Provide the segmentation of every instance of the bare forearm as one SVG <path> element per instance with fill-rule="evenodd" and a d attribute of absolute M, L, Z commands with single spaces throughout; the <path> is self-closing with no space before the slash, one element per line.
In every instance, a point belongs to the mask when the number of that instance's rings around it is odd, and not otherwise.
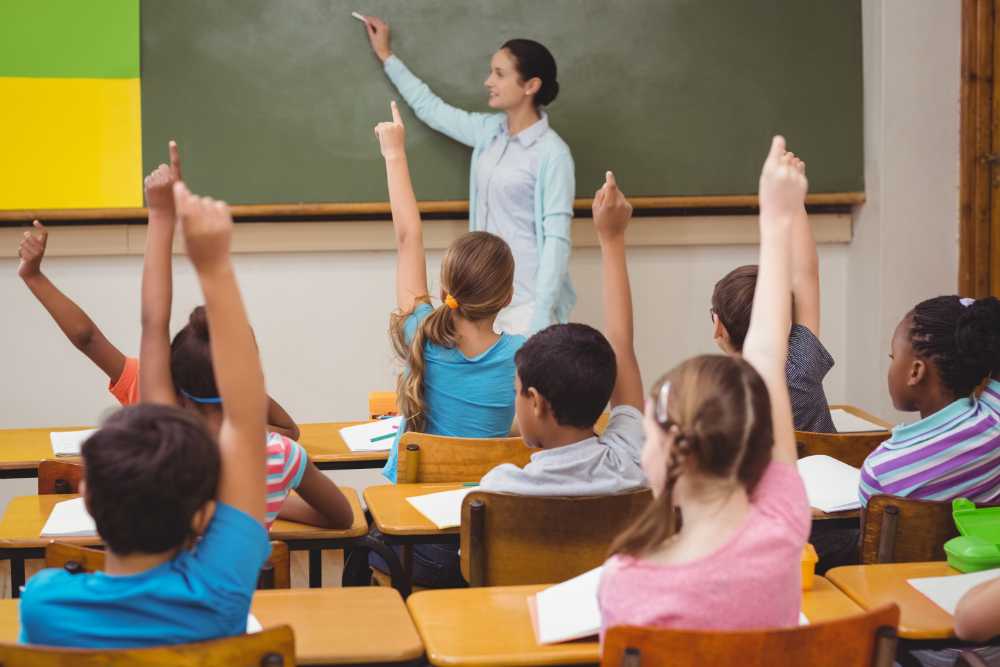
<path fill-rule="evenodd" d="M 977 586 L 964 595 L 958 604 L 955 614 L 955 633 L 961 639 L 969 641 L 984 642 L 1000 634 L 1000 581 L 989 581 Z"/>
<path fill-rule="evenodd" d="M 173 222 L 157 218 L 157 213 L 151 210 L 144 259 L 141 293 L 140 390 L 143 401 L 170 404 L 176 404 L 176 399 L 170 369 L 170 347 L 169 326 L 172 298 L 172 262 Z"/>
<path fill-rule="evenodd" d="M 285 409 L 272 398 L 268 396 L 267 422 L 269 431 L 277 432 L 296 441 L 300 438 L 300 430 L 297 424 Z"/>
<path fill-rule="evenodd" d="M 790 327 L 790 246 L 788 228 L 792 225 L 792 220 L 783 220 L 780 225 L 762 225 L 759 270 L 748 333 L 743 349 L 743 355 L 748 362 L 752 363 L 766 380 L 777 378 L 784 382 L 784 369 L 787 353 L 787 340 Z"/>
<path fill-rule="evenodd" d="M 401 246 L 413 238 L 421 234 L 421 221 L 419 211 L 408 168 L 407 158 L 404 154 L 396 157 L 386 159 L 386 169 L 391 211 L 397 242 Z"/>
<path fill-rule="evenodd" d="M 603 296 L 606 324 L 606 335 L 616 354 L 632 351 L 634 338 L 633 329 L 633 312 L 631 292 L 627 267 L 624 237 L 601 241 L 603 281 Z"/>
<path fill-rule="evenodd" d="M 816 244 L 805 208 L 802 207 L 793 224 L 792 231 L 792 252 L 791 287 L 793 302 L 794 322 L 807 327 L 818 337 L 820 333 L 820 304 L 819 263 Z"/>
<path fill-rule="evenodd" d="M 77 347 L 81 349 L 86 346 L 96 330 L 96 326 L 86 313 L 74 302 L 58 289 L 43 273 L 39 272 L 35 275 L 24 279 L 25 284 L 50 315 L 67 338 Z"/>

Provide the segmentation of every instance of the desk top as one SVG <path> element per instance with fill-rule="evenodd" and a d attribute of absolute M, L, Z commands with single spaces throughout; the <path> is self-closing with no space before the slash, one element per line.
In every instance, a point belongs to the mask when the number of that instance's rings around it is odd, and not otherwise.
<path fill-rule="evenodd" d="M 888 603 L 896 603 L 901 610 L 899 636 L 906 639 L 944 639 L 953 637 L 953 617 L 907 583 L 907 579 L 960 574 L 943 561 L 937 562 L 879 564 L 840 567 L 829 570 L 826 577 L 866 610 Z"/>
<path fill-rule="evenodd" d="M 387 484 L 367 487 L 364 492 L 365 501 L 377 528 L 386 535 L 425 535 L 458 534 L 459 528 L 440 529 L 407 501 L 408 497 L 462 488 L 462 483 L 418 483 L 416 484 Z"/>
<path fill-rule="evenodd" d="M 52 451 L 49 433 L 53 431 L 68 431 L 92 428 L 85 426 L 68 426 L 25 429 L 0 429 L 0 470 L 36 470 L 40 460 L 56 458 Z M 339 462 L 385 461 L 389 452 L 352 452 L 347 446 L 339 432 L 341 428 L 367 422 L 351 421 L 343 422 L 300 424 L 300 444 L 305 448 L 313 462 L 318 464 Z M 79 457 L 60 457 L 60 460 L 79 461 Z"/>
<path fill-rule="evenodd" d="M 48 494 L 46 495 L 20 496 L 12 498 L 0 520 L 0 548 L 15 549 L 43 548 L 54 541 L 87 546 L 101 545 L 100 536 L 66 537 L 39 537 L 55 503 L 78 497 L 78 494 Z M 367 523 L 356 491 L 348 487 L 340 487 L 352 508 L 354 515 L 354 523 L 351 528 L 343 530 L 332 530 L 284 520 L 276 520 L 269 531 L 272 540 L 325 540 L 358 537 L 367 534 Z"/>
<path fill-rule="evenodd" d="M 300 589 L 256 591 L 251 610 L 264 627 L 286 624 L 294 628 L 297 663 L 301 665 L 324 664 L 391 663 L 414 660 L 423 654 L 423 647 L 401 597 L 394 589 L 373 587 L 351 588 Z M 18 600 L 4 599 L 0 601 L 0 642 L 16 643 L 19 633 Z"/>
<path fill-rule="evenodd" d="M 887 430 L 891 430 L 894 425 L 860 408 L 849 405 L 838 404 L 829 406 L 830 410 L 840 409 L 857 417 L 881 426 Z"/>
<path fill-rule="evenodd" d="M 435 665 L 488 667 L 595 663 L 600 661 L 600 648 L 598 642 L 584 640 L 544 646 L 536 642 L 528 607 L 528 599 L 547 585 L 532 585 L 423 591 L 408 597 L 407 605 L 423 641 L 429 661 Z M 803 594 L 802 611 L 812 623 L 824 622 L 863 613 L 861 608 L 823 577 L 816 577 L 814 587 Z"/>

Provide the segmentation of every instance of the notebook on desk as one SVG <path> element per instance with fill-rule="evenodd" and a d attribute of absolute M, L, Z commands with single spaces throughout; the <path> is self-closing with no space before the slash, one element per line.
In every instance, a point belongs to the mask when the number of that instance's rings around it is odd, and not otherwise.
<path fill-rule="evenodd" d="M 954 615 L 959 600 L 971 589 L 982 583 L 1000 578 L 1000 568 L 952 576 L 932 577 L 908 579 L 908 583 L 948 613 Z"/>
<path fill-rule="evenodd" d="M 56 503 L 53 508 L 41 532 L 40 537 L 70 537 L 97 536 L 96 524 L 87 511 L 83 497 Z"/>
<path fill-rule="evenodd" d="M 86 430 L 50 432 L 50 440 L 53 452 L 56 457 L 76 456 L 80 455 L 83 442 L 98 430 L 96 429 L 84 429 Z"/>
<path fill-rule="evenodd" d="M 813 455 L 797 460 L 798 471 L 805 487 L 810 506 L 828 513 L 857 509 L 861 507 L 859 496 L 860 476 L 859 469 L 826 455 Z"/>
<path fill-rule="evenodd" d="M 339 429 L 341 436 L 351 451 L 356 452 L 365 452 L 388 451 L 402 425 L 402 417 L 393 417 Z"/>
<path fill-rule="evenodd" d="M 536 638 L 539 644 L 554 644 L 597 635 L 600 629 L 601 618 L 598 600 L 598 589 L 603 565 L 559 584 L 549 587 L 528 599 L 528 603 Z"/>
<path fill-rule="evenodd" d="M 888 430 L 886 427 L 864 419 L 841 409 L 837 408 L 830 411 L 831 416 L 834 426 L 838 433 L 856 433 L 861 432 L 884 431 Z"/>
<path fill-rule="evenodd" d="M 417 496 L 406 497 L 406 500 L 439 529 L 453 528 L 461 525 L 461 508 L 466 495 L 477 488 L 473 486 Z"/>

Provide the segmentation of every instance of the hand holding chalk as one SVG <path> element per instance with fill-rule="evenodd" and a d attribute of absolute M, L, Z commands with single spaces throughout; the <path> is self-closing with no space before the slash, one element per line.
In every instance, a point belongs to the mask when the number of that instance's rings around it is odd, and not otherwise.
<path fill-rule="evenodd" d="M 390 107 L 393 120 L 389 122 L 381 122 L 376 125 L 374 131 L 379 140 L 382 155 L 386 160 L 405 157 L 405 129 L 397 106 L 395 101 L 391 101 Z"/>
<path fill-rule="evenodd" d="M 363 15 L 357 12 L 352 12 L 352 16 L 362 21 L 365 25 L 367 34 L 372 48 L 378 58 L 384 63 L 392 54 L 390 47 L 390 32 L 388 24 L 375 16 L 369 16 Z"/>
<path fill-rule="evenodd" d="M 594 222 L 599 239 L 603 242 L 623 235 L 632 215 L 632 207 L 618 187 L 614 174 L 610 171 L 606 171 L 606 183 L 595 193 L 592 208 Z"/>

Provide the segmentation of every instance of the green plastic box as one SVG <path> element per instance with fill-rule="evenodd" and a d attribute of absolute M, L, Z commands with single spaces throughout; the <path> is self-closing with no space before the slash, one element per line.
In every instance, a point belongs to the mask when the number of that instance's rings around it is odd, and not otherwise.
<path fill-rule="evenodd" d="M 961 536 L 947 541 L 944 546 L 949 565 L 962 572 L 973 572 L 1000 567 L 1000 507 L 992 507 L 976 508 L 974 503 L 964 498 L 953 500 L 953 519 Z"/>

